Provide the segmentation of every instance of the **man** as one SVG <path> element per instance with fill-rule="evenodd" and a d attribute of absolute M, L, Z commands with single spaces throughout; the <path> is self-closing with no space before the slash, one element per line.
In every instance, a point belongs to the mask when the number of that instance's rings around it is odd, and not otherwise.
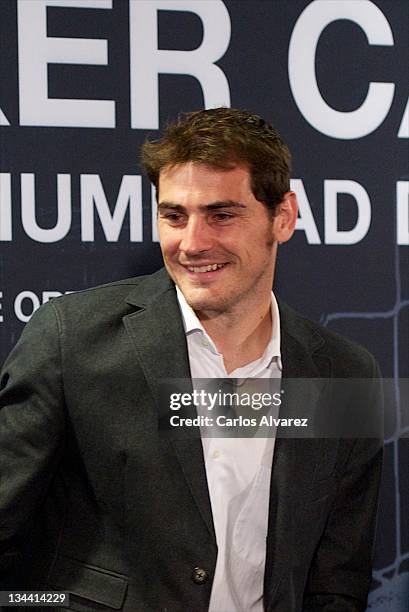
<path fill-rule="evenodd" d="M 189 114 L 167 130 L 162 140 L 144 145 L 143 164 L 157 189 L 159 238 L 166 268 L 151 276 L 126 280 L 56 299 L 36 312 L 4 367 L 1 385 L 1 478 L 0 533 L 3 588 L 69 591 L 72 610 L 121 610 L 132 612 L 262 612 L 295 612 L 303 610 L 364 611 L 369 584 L 380 468 L 378 441 L 369 439 L 177 438 L 162 436 L 158 426 L 161 379 L 246 378 L 376 378 L 376 361 L 365 350 L 303 318 L 278 301 L 271 292 L 278 244 L 292 238 L 297 214 L 296 195 L 289 189 L 290 152 L 274 129 L 260 118 L 243 111 L 221 108 Z"/>

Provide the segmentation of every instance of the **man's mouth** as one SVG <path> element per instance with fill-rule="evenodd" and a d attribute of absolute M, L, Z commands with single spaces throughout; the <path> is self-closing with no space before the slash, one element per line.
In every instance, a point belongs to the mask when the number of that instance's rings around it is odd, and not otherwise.
<path fill-rule="evenodd" d="M 215 271 L 222 268 L 226 265 L 228 264 L 225 263 L 216 263 L 212 264 L 209 264 L 201 266 L 186 266 L 187 268 L 190 272 L 199 273 L 203 273 L 208 272 Z"/>

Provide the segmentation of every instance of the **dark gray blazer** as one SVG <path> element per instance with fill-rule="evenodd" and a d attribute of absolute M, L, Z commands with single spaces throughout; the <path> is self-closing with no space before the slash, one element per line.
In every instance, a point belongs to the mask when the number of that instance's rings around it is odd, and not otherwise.
<path fill-rule="evenodd" d="M 200 439 L 171 441 L 158 436 L 158 378 L 186 378 L 190 376 L 186 342 L 174 286 L 163 269 L 152 276 L 125 280 L 54 300 L 37 311 L 4 366 L 0 394 L 0 589 L 69 590 L 72 611 L 175 612 L 205 612 L 208 608 L 217 550 Z M 275 448 L 271 487 L 264 599 L 267 612 L 294 612 L 302 610 L 363 611 L 371 578 L 370 566 L 381 461 L 379 446 L 375 440 L 339 440 L 277 439 Z M 283 377 L 377 377 L 377 369 L 373 357 L 365 350 L 303 318 L 280 303 Z"/>

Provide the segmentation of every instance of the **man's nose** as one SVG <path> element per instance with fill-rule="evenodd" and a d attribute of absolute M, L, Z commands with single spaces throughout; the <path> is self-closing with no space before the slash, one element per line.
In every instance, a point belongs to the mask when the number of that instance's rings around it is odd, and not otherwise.
<path fill-rule="evenodd" d="M 205 219 L 200 217 L 190 217 L 186 225 L 183 230 L 183 235 L 179 246 L 180 250 L 189 255 L 196 255 L 209 250 L 212 248 L 214 241 L 212 234 L 212 230 Z"/>

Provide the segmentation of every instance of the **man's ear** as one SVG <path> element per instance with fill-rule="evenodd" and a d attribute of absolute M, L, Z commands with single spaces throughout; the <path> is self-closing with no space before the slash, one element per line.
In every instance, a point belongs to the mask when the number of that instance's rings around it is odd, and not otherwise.
<path fill-rule="evenodd" d="M 294 232 L 297 219 L 298 209 L 297 199 L 296 195 L 293 191 L 285 192 L 282 202 L 278 203 L 276 214 L 274 220 L 274 237 L 279 243 L 288 241 L 292 236 Z"/>

